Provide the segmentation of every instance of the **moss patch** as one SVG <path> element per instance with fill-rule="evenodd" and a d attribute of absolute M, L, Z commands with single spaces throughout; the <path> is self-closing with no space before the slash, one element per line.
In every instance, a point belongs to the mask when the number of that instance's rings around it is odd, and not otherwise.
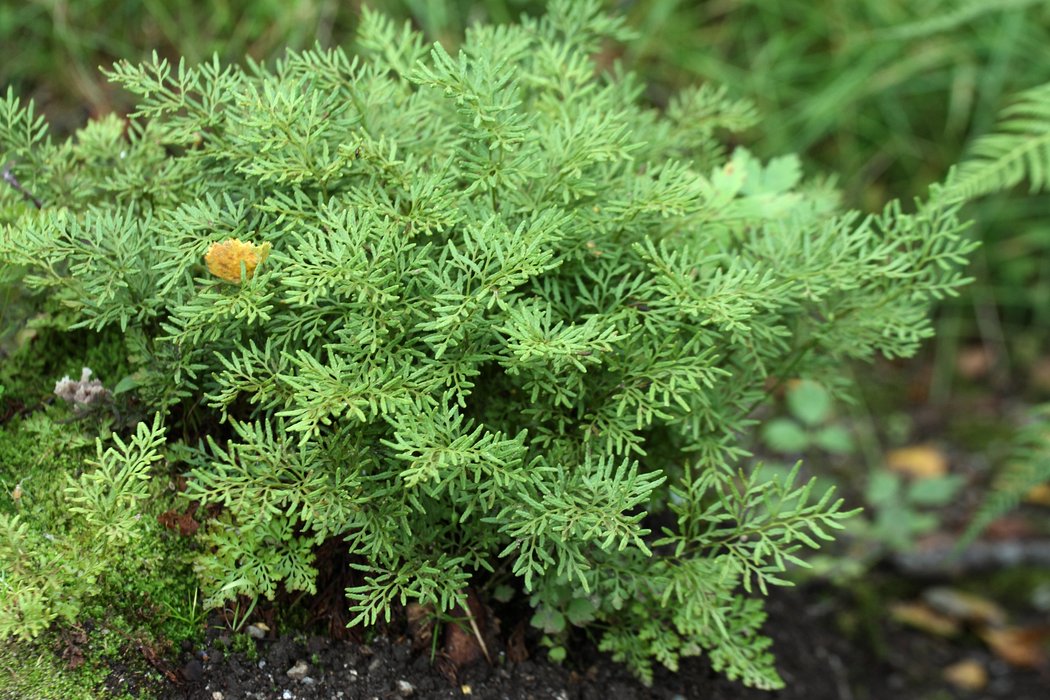
<path fill-rule="evenodd" d="M 135 531 L 128 541 L 117 546 L 107 541 L 83 514 L 72 510 L 66 487 L 96 469 L 94 439 L 83 422 L 65 422 L 70 417 L 64 406 L 53 405 L 0 427 L 0 556 L 6 563 L 0 582 L 0 637 L 4 637 L 0 697 L 118 697 L 163 683 L 167 665 L 180 641 L 202 637 L 204 618 L 189 560 L 189 540 L 162 526 L 157 517 L 180 506 L 165 461 L 159 462 L 149 482 L 149 497 L 134 516 Z"/>

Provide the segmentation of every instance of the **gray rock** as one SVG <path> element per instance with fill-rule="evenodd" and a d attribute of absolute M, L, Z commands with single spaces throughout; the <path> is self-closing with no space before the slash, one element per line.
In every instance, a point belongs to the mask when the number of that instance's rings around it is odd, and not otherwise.
<path fill-rule="evenodd" d="M 298 660 L 293 667 L 286 672 L 286 675 L 293 680 L 302 681 L 307 675 L 309 671 L 309 666 L 304 660 Z"/>

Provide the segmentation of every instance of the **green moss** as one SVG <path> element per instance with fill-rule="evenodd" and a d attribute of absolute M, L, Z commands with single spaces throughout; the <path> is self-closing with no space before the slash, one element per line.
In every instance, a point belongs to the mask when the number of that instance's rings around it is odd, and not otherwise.
<path fill-rule="evenodd" d="M 0 485 L 8 497 L 0 499 L 0 513 L 18 515 L 27 521 L 45 525 L 57 532 L 64 532 L 70 525 L 71 515 L 61 496 L 68 475 L 77 473 L 82 467 L 88 439 L 73 426 L 57 426 L 53 417 L 58 413 L 57 407 L 22 420 L 0 427 Z M 16 499 L 11 495 L 19 485 L 20 497 Z"/>
<path fill-rule="evenodd" d="M 95 691 L 101 680 L 92 674 L 71 670 L 52 651 L 41 644 L 20 642 L 0 644 L 0 698 L 30 698 L 74 700 L 93 700 L 100 697 Z"/>
<path fill-rule="evenodd" d="M 35 641 L 14 641 L 0 645 L 0 698 L 31 698 L 35 700 L 105 700 L 155 697 L 167 681 L 147 660 L 142 650 L 144 646 L 160 653 L 164 650 L 141 632 L 136 636 L 129 635 L 107 620 L 105 625 L 88 624 L 66 629 L 53 628 Z"/>
<path fill-rule="evenodd" d="M 73 509 L 65 489 L 76 479 L 99 469 L 92 436 L 85 432 L 85 423 L 62 423 L 68 412 L 56 404 L 0 427 L 0 483 L 5 491 L 0 501 L 0 551 L 5 561 L 5 575 L 0 582 L 0 632 L 6 637 L 2 662 L 6 674 L 0 682 L 0 697 L 69 698 L 114 697 L 114 693 L 136 693 L 144 686 L 163 682 L 140 651 L 145 646 L 160 656 L 170 655 L 182 639 L 199 639 L 203 632 L 203 611 L 196 596 L 196 581 L 189 563 L 189 541 L 161 527 L 156 516 L 178 504 L 164 467 L 158 466 L 148 484 L 148 496 L 135 516 L 135 535 L 119 546 L 110 545 L 88 518 Z M 75 670 L 64 667 L 53 650 L 67 648 L 71 637 L 77 637 L 78 654 L 84 661 Z"/>
<path fill-rule="evenodd" d="M 231 639 L 228 647 L 230 651 L 243 654 L 249 661 L 253 662 L 257 661 L 260 657 L 258 646 L 254 639 L 249 635 L 245 633 L 233 635 Z"/>

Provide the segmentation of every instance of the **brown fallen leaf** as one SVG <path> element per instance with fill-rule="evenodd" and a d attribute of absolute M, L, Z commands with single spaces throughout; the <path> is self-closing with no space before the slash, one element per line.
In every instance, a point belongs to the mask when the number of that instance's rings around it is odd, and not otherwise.
<path fill-rule="evenodd" d="M 192 501 L 184 512 L 180 512 L 174 509 L 169 510 L 158 515 L 157 520 L 162 526 L 168 529 L 176 530 L 183 536 L 191 536 L 196 533 L 199 528 L 199 523 L 195 520 L 194 515 L 199 505 L 197 501 Z"/>
<path fill-rule="evenodd" d="M 889 451 L 886 455 L 886 465 L 890 470 L 919 479 L 923 479 L 944 476 L 948 471 L 948 459 L 938 448 L 928 445 L 919 445 Z"/>
<path fill-rule="evenodd" d="M 985 529 L 983 536 L 985 540 L 1015 540 L 1033 536 L 1037 532 L 1030 521 L 1024 518 L 1014 515 L 1005 515 L 991 522 Z"/>
<path fill-rule="evenodd" d="M 69 669 L 74 670 L 80 667 L 85 661 L 84 647 L 88 642 L 88 636 L 85 630 L 78 625 L 62 634 L 62 638 L 63 647 L 61 653 L 61 657 L 66 662 Z"/>
<path fill-rule="evenodd" d="M 965 659 L 943 669 L 942 674 L 946 681 L 957 688 L 968 691 L 977 691 L 983 689 L 988 683 L 988 673 L 984 666 L 978 661 L 973 659 Z"/>
<path fill-rule="evenodd" d="M 1036 668 L 1044 666 L 1047 661 L 1047 643 L 1050 638 L 1050 624 L 1024 628 L 1015 627 L 987 628 L 979 630 L 979 635 L 997 656 L 1008 663 L 1015 666 Z"/>
<path fill-rule="evenodd" d="M 413 602 L 406 605 L 406 616 L 413 649 L 418 650 L 424 649 L 430 646 L 435 625 L 435 619 L 433 613 L 433 606 L 426 606 Z"/>
<path fill-rule="evenodd" d="M 471 589 L 467 596 L 467 609 L 465 610 L 458 606 L 454 607 L 451 612 L 455 621 L 445 626 L 445 635 L 443 655 L 450 661 L 456 671 L 469 666 L 483 658 L 490 660 L 486 645 L 480 630 L 484 627 L 487 613 L 478 598 Z"/>
<path fill-rule="evenodd" d="M 981 344 L 960 349 L 956 357 L 956 371 L 964 378 L 974 380 L 981 378 L 987 375 L 995 360 L 994 353 Z"/>
<path fill-rule="evenodd" d="M 526 627 L 524 621 L 520 621 L 511 634 L 507 642 L 507 659 L 513 663 L 521 663 L 528 659 L 528 653 L 525 640 Z"/>
<path fill-rule="evenodd" d="M 889 610 L 891 618 L 899 622 L 939 636 L 947 637 L 956 635 L 960 629 L 959 622 L 934 610 L 929 606 L 920 602 L 898 602 L 890 605 Z"/>

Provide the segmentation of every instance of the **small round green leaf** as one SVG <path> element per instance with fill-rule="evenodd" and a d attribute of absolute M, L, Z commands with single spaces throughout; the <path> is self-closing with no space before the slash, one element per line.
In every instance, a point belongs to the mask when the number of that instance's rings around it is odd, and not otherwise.
<path fill-rule="evenodd" d="M 895 504 L 899 496 L 901 485 L 901 480 L 899 476 L 887 471 L 878 471 L 873 474 L 869 480 L 865 495 L 869 503 L 880 507 Z"/>
<path fill-rule="evenodd" d="M 531 625 L 543 630 L 546 634 L 557 634 L 563 631 L 566 626 L 566 620 L 564 615 L 558 611 L 545 606 L 541 606 L 532 617 L 530 621 Z"/>
<path fill-rule="evenodd" d="M 589 598 L 575 598 L 569 605 L 566 611 L 566 615 L 568 619 L 573 625 L 580 626 L 584 625 L 594 619 L 594 615 L 596 607 Z"/>
<path fill-rule="evenodd" d="M 910 486 L 907 492 L 907 500 L 915 505 L 934 506 L 944 505 L 952 500 L 962 485 L 963 478 L 958 475 L 945 476 L 918 480 Z"/>
<path fill-rule="evenodd" d="M 810 436 L 798 423 L 790 419 L 780 418 L 771 421 L 764 426 L 762 432 L 763 439 L 770 448 L 776 451 L 786 453 L 796 453 L 805 450 L 810 444 Z"/>
<path fill-rule="evenodd" d="M 493 597 L 498 601 L 502 603 L 510 602 L 514 595 L 514 590 L 512 587 L 505 584 L 501 584 L 496 587 L 493 592 Z"/>
<path fill-rule="evenodd" d="M 817 446 L 826 451 L 835 454 L 847 454 L 853 451 L 854 447 L 851 434 L 846 428 L 840 425 L 829 425 L 818 430 L 814 436 L 814 442 Z"/>
<path fill-rule="evenodd" d="M 787 404 L 791 414 L 808 426 L 817 426 L 830 418 L 832 413 L 832 403 L 831 396 L 825 388 L 813 380 L 802 380 L 788 390 L 787 397 Z"/>

